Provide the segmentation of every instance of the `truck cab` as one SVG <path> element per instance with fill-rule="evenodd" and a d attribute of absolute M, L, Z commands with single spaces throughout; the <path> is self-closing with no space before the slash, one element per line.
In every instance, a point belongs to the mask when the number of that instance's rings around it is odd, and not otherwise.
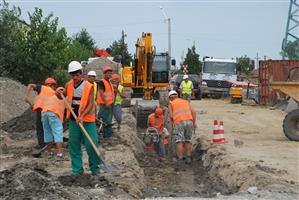
<path fill-rule="evenodd" d="M 228 81 L 237 81 L 237 63 L 235 59 L 218 59 L 206 57 L 203 59 L 202 76 L 202 94 L 203 96 L 212 95 L 220 96 L 229 95 L 230 85 Z"/>

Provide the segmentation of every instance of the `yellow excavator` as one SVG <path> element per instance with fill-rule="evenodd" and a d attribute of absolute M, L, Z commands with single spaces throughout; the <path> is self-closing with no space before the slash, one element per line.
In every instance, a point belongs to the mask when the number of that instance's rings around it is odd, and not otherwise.
<path fill-rule="evenodd" d="M 168 85 L 170 68 L 171 65 L 175 65 L 175 60 L 171 60 L 168 53 L 161 53 L 157 54 L 155 48 L 152 44 L 152 33 L 142 33 L 142 35 L 137 41 L 135 45 L 136 46 L 136 50 L 134 62 L 134 66 L 123 66 L 121 70 L 121 80 L 122 84 L 125 88 L 125 91 L 131 90 L 131 97 L 142 98 L 142 100 L 137 100 L 135 106 L 135 114 L 137 121 L 137 127 L 145 127 L 147 118 L 148 115 L 153 112 L 156 107 L 160 105 L 165 105 L 168 99 L 167 95 L 168 91 L 167 89 Z M 126 98 L 126 102 L 130 101 L 130 98 Z M 127 97 L 130 95 L 126 95 Z"/>

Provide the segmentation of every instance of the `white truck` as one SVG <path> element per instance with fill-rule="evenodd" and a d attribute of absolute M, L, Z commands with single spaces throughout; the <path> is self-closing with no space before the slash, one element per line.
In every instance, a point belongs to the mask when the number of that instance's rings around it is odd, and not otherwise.
<path fill-rule="evenodd" d="M 234 59 L 218 59 L 214 58 L 204 57 L 203 61 L 202 72 L 202 87 L 201 85 L 202 96 L 213 95 L 219 97 L 230 94 L 229 93 L 230 85 L 227 81 L 237 81 L 237 61 Z"/>

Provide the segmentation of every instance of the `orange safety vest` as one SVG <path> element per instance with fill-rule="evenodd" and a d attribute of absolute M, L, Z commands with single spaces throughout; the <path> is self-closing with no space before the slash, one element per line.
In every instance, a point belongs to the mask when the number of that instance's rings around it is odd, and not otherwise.
<path fill-rule="evenodd" d="M 172 108 L 172 113 L 173 123 L 176 124 L 182 121 L 186 121 L 194 119 L 193 118 L 191 112 L 191 110 L 189 104 L 187 100 L 179 99 L 181 98 L 176 98 L 176 99 L 170 102 L 170 104 Z"/>
<path fill-rule="evenodd" d="M 156 116 L 155 118 L 155 113 L 153 113 L 149 115 L 149 126 L 152 127 L 156 128 L 160 134 L 161 133 L 162 133 L 164 128 L 163 121 L 163 116 L 157 118 Z"/>
<path fill-rule="evenodd" d="M 114 89 L 111 82 L 104 79 L 102 79 L 105 88 L 104 97 L 108 105 L 111 105 L 114 101 Z M 100 93 L 101 92 L 98 92 L 98 96 L 97 101 L 99 104 L 105 104 L 105 101 L 101 98 Z"/>
<path fill-rule="evenodd" d="M 55 92 L 51 87 L 42 85 L 41 87 L 41 91 L 40 92 L 34 99 L 34 104 L 33 109 L 34 111 L 38 109 L 39 108 L 43 109 L 44 105 L 48 98 L 49 98 L 55 94 Z"/>
<path fill-rule="evenodd" d="M 45 112 L 50 111 L 56 114 L 60 119 L 63 123 L 64 111 L 66 106 L 65 105 L 64 101 L 59 99 L 56 95 L 54 95 L 48 99 L 45 104 L 44 109 L 43 107 L 42 112 Z"/>
<path fill-rule="evenodd" d="M 91 89 L 93 92 L 93 84 L 89 83 L 89 82 L 84 80 L 85 82 L 84 88 L 83 91 L 80 102 L 79 113 L 79 115 L 83 114 L 84 111 L 87 106 L 87 104 L 89 96 Z M 73 80 L 70 80 L 67 85 L 67 99 L 69 103 L 72 102 L 73 97 L 74 93 L 74 84 Z M 92 101 L 93 106 L 91 111 L 86 114 L 83 118 L 83 121 L 86 122 L 95 122 L 95 106 L 93 102 Z M 66 118 L 69 119 L 71 114 L 67 109 L 67 113 Z"/>

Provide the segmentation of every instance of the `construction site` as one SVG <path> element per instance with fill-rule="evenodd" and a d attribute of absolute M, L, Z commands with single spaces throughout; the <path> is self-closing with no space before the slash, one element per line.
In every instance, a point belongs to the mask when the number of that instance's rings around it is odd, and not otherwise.
<path fill-rule="evenodd" d="M 89 199 L 169 199 L 254 200 L 258 199 L 273 200 L 291 200 L 299 198 L 299 59 L 287 59 L 285 53 L 281 59 L 270 59 L 258 60 L 250 72 L 242 74 L 239 69 L 240 63 L 238 59 L 228 59 L 204 56 L 196 73 L 191 73 L 192 67 L 182 61 L 178 63 L 171 54 L 170 37 L 167 51 L 157 53 L 154 33 L 143 31 L 134 46 L 134 59 L 129 63 L 124 64 L 124 55 L 113 56 L 110 49 L 93 49 L 93 55 L 85 60 L 68 60 L 64 73 L 43 77 L 41 82 L 21 81 L 2 72 L 0 78 L 0 199 L 70 199 L 74 200 Z M 299 22 L 293 19 L 299 14 L 299 1 L 291 0 L 286 33 L 281 50 L 286 49 L 290 38 L 299 44 L 299 32 L 292 34 L 293 29 L 298 30 Z M 47 112 L 53 112 L 60 125 L 48 123 L 51 128 L 47 128 L 45 118 Z M 168 24 L 170 36 L 170 20 L 160 6 Z M 299 46 L 292 53 L 299 58 Z M 67 80 L 65 85 L 56 82 L 56 80 Z M 42 144 L 39 136 L 40 124 L 42 131 Z M 61 132 L 61 138 L 57 139 L 56 132 Z M 49 129 L 52 136 L 48 142 Z"/>

